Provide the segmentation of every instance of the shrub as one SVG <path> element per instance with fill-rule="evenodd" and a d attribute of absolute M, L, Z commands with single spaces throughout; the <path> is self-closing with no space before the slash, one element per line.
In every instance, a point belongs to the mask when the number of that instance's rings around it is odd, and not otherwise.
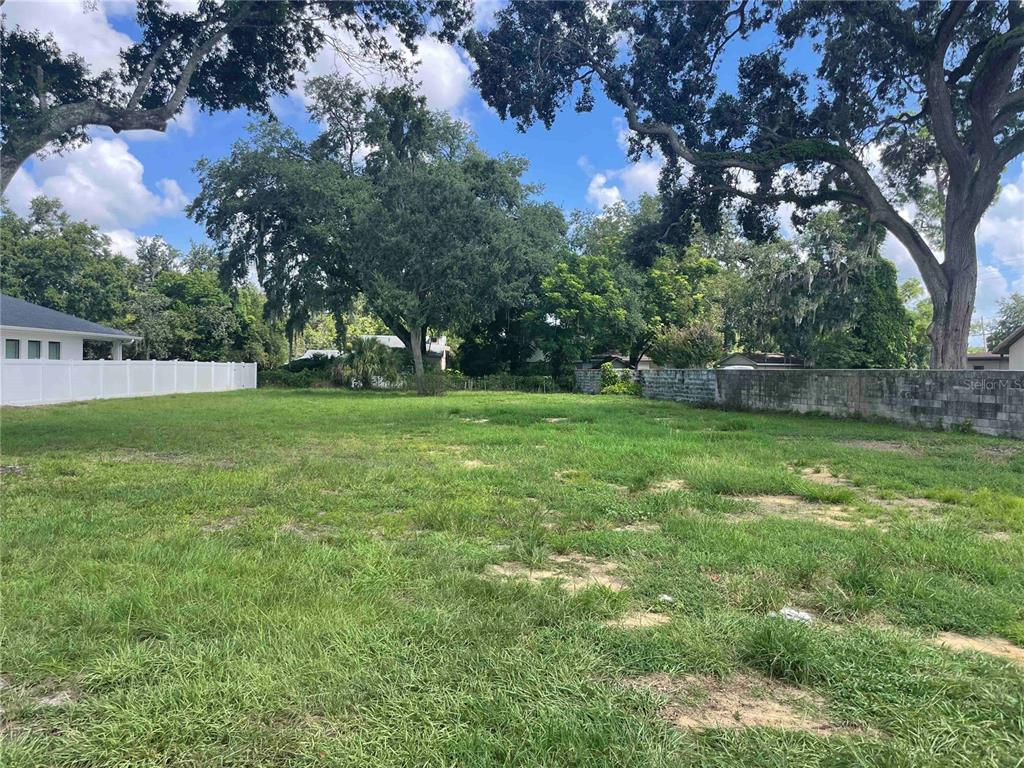
<path fill-rule="evenodd" d="M 600 367 L 600 384 L 602 389 L 618 384 L 621 377 L 611 362 L 605 362 Z"/>
<path fill-rule="evenodd" d="M 614 384 L 602 387 L 600 394 L 609 395 L 627 395 L 640 396 L 642 393 L 642 389 L 639 383 L 627 379 L 623 379 Z"/>
<path fill-rule="evenodd" d="M 634 395 L 638 396 L 643 393 L 638 382 L 633 381 L 628 371 L 617 371 L 610 362 L 605 362 L 600 369 L 600 394 L 627 395 Z"/>
<path fill-rule="evenodd" d="M 712 324 L 705 322 L 699 322 L 685 327 L 670 329 L 659 336 L 652 347 L 650 355 L 657 364 L 672 368 L 705 368 L 720 357 L 724 348 L 722 335 Z"/>
<path fill-rule="evenodd" d="M 331 381 L 331 372 L 325 368 L 308 368 L 298 371 L 291 371 L 284 367 L 258 371 L 258 387 L 277 387 L 304 388 L 318 386 L 328 386 Z"/>

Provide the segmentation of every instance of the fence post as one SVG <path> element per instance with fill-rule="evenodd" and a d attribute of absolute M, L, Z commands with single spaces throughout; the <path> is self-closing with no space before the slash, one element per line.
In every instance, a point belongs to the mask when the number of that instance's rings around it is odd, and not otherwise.
<path fill-rule="evenodd" d="M 157 363 L 155 359 L 151 361 L 151 388 L 150 393 L 155 395 L 157 390 L 156 383 L 156 377 Z"/>

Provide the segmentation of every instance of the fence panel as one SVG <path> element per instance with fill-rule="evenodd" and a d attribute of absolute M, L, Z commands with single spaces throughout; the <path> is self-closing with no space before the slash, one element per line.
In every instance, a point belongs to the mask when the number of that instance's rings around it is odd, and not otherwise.
<path fill-rule="evenodd" d="M 0 365 L 0 405 L 36 405 L 84 400 L 197 392 L 223 391 L 256 387 L 256 365 L 252 363 L 226 363 L 179 361 L 61 361 L 39 360 L 1 360 Z"/>

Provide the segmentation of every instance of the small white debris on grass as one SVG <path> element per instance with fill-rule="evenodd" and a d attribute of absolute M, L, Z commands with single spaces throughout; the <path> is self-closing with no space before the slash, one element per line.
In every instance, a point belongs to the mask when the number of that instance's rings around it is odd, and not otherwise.
<path fill-rule="evenodd" d="M 672 604 L 676 602 L 675 598 L 670 595 L 666 594 L 659 594 L 658 599 L 661 603 Z"/>
<path fill-rule="evenodd" d="M 804 623 L 811 623 L 814 619 L 813 615 L 809 612 L 788 606 L 785 606 L 778 611 L 771 611 L 768 615 L 774 617 L 779 617 L 787 620 L 796 621 Z"/>

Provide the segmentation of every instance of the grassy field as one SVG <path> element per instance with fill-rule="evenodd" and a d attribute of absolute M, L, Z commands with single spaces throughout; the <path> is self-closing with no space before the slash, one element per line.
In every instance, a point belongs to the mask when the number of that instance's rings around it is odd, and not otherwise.
<path fill-rule="evenodd" d="M 629 398 L 468 393 L 436 398 L 311 390 L 243 392 L 87 403 L 3 412 L 3 602 L 0 761 L 3 765 L 114 766 L 679 766 L 1020 765 L 1024 743 L 1024 444 L 823 419 L 716 412 Z"/>

